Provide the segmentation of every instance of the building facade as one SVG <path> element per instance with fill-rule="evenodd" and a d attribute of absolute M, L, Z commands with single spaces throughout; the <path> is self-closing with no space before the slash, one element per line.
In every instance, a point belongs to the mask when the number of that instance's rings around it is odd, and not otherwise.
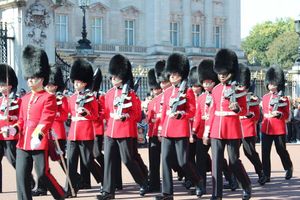
<path fill-rule="evenodd" d="M 93 50 L 77 52 L 76 45 L 81 36 L 83 20 L 83 12 L 79 6 L 84 0 L 6 0 L 0 2 L 1 21 L 8 23 L 8 31 L 14 39 L 9 42 L 8 63 L 12 65 L 20 75 L 22 74 L 20 58 L 22 48 L 29 43 L 37 45 L 45 49 L 49 56 L 51 63 L 56 63 L 55 51 L 64 62 L 71 64 L 78 54 L 83 55 L 95 64 L 93 66 L 101 66 L 102 72 L 106 72 L 110 58 L 117 53 L 125 54 L 130 60 L 134 68 L 149 68 L 154 66 L 156 61 L 160 59 L 166 59 L 171 52 L 181 52 L 188 56 L 192 65 L 198 65 L 202 58 L 213 58 L 219 48 L 231 48 L 237 53 L 239 57 L 243 59 L 243 53 L 240 49 L 241 38 L 240 33 L 241 26 L 240 21 L 240 0 L 90 0 L 86 9 L 86 21 L 87 37 L 91 42 Z"/>

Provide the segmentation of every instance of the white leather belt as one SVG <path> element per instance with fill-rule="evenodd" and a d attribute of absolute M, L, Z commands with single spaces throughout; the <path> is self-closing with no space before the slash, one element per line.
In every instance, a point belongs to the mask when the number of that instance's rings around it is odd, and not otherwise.
<path fill-rule="evenodd" d="M 215 115 L 218 116 L 234 116 L 238 114 L 232 111 L 215 111 Z"/>
<path fill-rule="evenodd" d="M 73 121 L 82 121 L 89 120 L 87 118 L 79 116 L 72 116 L 71 119 Z"/>

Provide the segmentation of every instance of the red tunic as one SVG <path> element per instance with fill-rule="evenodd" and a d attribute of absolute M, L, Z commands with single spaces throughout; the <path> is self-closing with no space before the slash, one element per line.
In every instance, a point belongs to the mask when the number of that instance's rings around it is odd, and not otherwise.
<path fill-rule="evenodd" d="M 249 137 L 253 137 L 257 136 L 257 123 L 259 119 L 260 115 L 259 100 L 258 96 L 254 98 L 252 98 L 250 102 L 247 102 L 248 105 L 247 106 L 249 110 L 248 109 L 247 113 L 252 113 L 253 115 L 254 116 L 250 118 L 246 118 L 245 116 L 242 116 L 240 117 L 242 125 L 243 133 L 243 138 Z"/>
<path fill-rule="evenodd" d="M 213 88 L 212 93 L 212 107 L 210 113 L 210 137 L 218 139 L 242 139 L 242 130 L 241 123 L 239 117 L 247 113 L 246 96 L 243 96 L 237 99 L 238 104 L 240 108 L 240 113 L 235 113 L 229 109 L 230 100 L 224 97 L 224 91 L 232 87 L 228 85 L 219 84 Z"/>
<path fill-rule="evenodd" d="M 164 97 L 162 113 L 162 121 L 163 125 L 161 135 L 163 137 L 175 138 L 186 137 L 190 137 L 191 130 L 190 123 L 190 118 L 194 117 L 195 111 L 196 110 L 195 103 L 195 96 L 192 90 L 193 89 L 188 88 L 186 92 L 186 96 L 185 97 L 181 97 L 181 99 L 185 98 L 186 99 L 186 103 L 178 107 L 177 111 L 184 111 L 184 113 L 181 119 L 177 119 L 169 117 L 170 116 L 166 113 L 169 113 L 171 109 L 169 105 L 170 105 L 170 103 L 171 99 L 176 98 L 178 93 L 179 88 L 177 87 L 172 86 L 167 89 L 166 89 L 164 93 Z"/>
<path fill-rule="evenodd" d="M 30 92 L 26 94 L 26 95 L 22 97 L 22 101 L 20 109 L 19 119 L 17 123 L 19 130 L 19 139 L 17 144 L 17 148 L 25 150 L 31 150 L 30 143 L 32 137 L 33 131 L 42 132 L 44 135 L 40 145 L 35 150 L 48 150 L 48 136 L 54 120 L 56 113 L 57 108 L 56 101 L 56 97 L 43 90 L 36 93 Z"/>
<path fill-rule="evenodd" d="M 57 110 L 55 119 L 53 123 L 52 128 L 56 135 L 57 135 L 57 139 L 62 140 L 66 140 L 66 133 L 64 123 L 68 118 L 68 102 L 66 97 L 64 96 L 63 95 L 61 99 L 56 98 L 57 102 Z"/>
<path fill-rule="evenodd" d="M 104 116 L 104 108 L 105 98 L 104 93 L 103 95 L 99 95 L 98 100 L 97 98 L 98 106 L 98 118 L 95 120 L 93 122 L 95 132 L 95 136 L 96 135 L 102 136 L 104 133 L 104 122 L 103 124 Z"/>
<path fill-rule="evenodd" d="M 89 112 L 86 116 L 82 116 L 76 112 L 79 106 L 76 102 L 78 95 L 77 93 L 76 93 L 69 97 L 68 101 L 69 109 L 69 113 L 71 113 L 71 124 L 68 136 L 68 140 L 75 141 L 94 140 L 95 136 L 94 131 L 93 120 L 96 120 L 98 117 L 98 104 L 94 96 L 92 95 L 87 97 L 87 103 L 85 103 L 83 107 Z"/>
<path fill-rule="evenodd" d="M 130 91 L 128 95 L 130 99 L 126 100 L 125 99 L 125 104 L 128 105 L 133 104 L 127 108 L 122 109 L 122 114 L 128 114 L 129 116 L 123 121 L 119 120 L 115 120 L 113 117 L 117 110 L 117 106 L 114 105 L 114 101 L 116 98 L 121 96 L 122 90 L 123 89 L 118 89 L 114 87 L 107 91 L 107 92 L 105 96 L 105 111 L 104 111 L 107 124 L 107 129 L 105 132 L 106 135 L 112 138 L 126 138 L 133 137 L 131 138 L 137 137 L 137 121 L 139 121 L 141 117 L 141 105 L 136 94 L 132 91 Z"/>
<path fill-rule="evenodd" d="M 289 107 L 290 103 L 287 97 L 283 97 L 281 100 L 282 102 L 280 103 L 286 104 L 286 106 L 280 107 L 278 109 L 282 114 L 283 115 L 279 118 L 274 118 L 276 117 L 269 118 L 268 115 L 271 111 L 272 113 L 273 106 L 270 105 L 270 101 L 273 97 L 274 98 L 278 96 L 275 94 L 269 93 L 264 95 L 262 101 L 262 105 L 263 115 L 264 115 L 262 123 L 261 132 L 266 134 L 269 135 L 281 135 L 286 134 L 286 121 L 289 117 Z"/>
<path fill-rule="evenodd" d="M 158 127 L 160 124 L 161 116 L 162 106 L 161 102 L 163 94 L 161 92 L 161 94 L 157 96 L 150 101 L 148 105 L 147 119 L 148 125 L 148 136 L 150 137 L 157 136 L 158 134 Z"/>
<path fill-rule="evenodd" d="M 8 121 L 4 118 L 7 118 L 4 116 L 5 112 L 5 111 L 2 110 L 2 108 L 6 108 L 7 104 L 7 98 L 3 96 L 1 97 L 0 98 L 0 128 L 6 126 L 12 125 L 16 123 L 18 119 L 21 102 L 21 99 L 19 98 L 16 99 L 11 102 L 8 114 L 9 118 L 10 117 L 16 118 Z M 20 137 L 19 136 L 17 133 L 15 136 L 9 135 L 6 139 L 1 133 L 0 135 L 0 140 L 16 140 Z"/>

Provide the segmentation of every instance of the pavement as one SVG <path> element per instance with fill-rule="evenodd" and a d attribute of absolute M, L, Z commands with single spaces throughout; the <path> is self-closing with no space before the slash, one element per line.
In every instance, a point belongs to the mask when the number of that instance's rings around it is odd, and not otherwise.
<path fill-rule="evenodd" d="M 290 180 L 284 180 L 285 173 L 280 160 L 273 145 L 271 163 L 272 169 L 271 182 L 261 187 L 257 182 L 258 177 L 254 172 L 254 168 L 247 158 L 244 155 L 243 151 L 241 151 L 241 159 L 251 179 L 253 191 L 252 200 L 300 200 L 300 145 L 296 144 L 287 144 L 287 148 L 289 152 L 294 165 L 294 177 Z M 137 199 L 150 200 L 158 193 L 146 194 L 145 197 L 140 197 L 138 192 L 140 188 L 134 183 L 133 179 L 125 166 L 122 166 L 123 180 L 123 190 L 116 192 L 116 199 L 139 200 Z M 3 191 L 0 195 L 0 200 L 12 200 L 17 199 L 16 190 L 16 176 L 14 168 L 10 166 L 6 158 L 4 158 L 2 162 L 3 168 Z M 199 199 L 195 196 L 189 195 L 189 192 L 183 187 L 181 182 L 178 182 L 174 173 L 174 200 L 188 200 Z M 99 186 L 92 177 L 92 189 L 86 190 L 79 190 L 77 197 L 72 199 L 76 200 L 87 200 L 96 199 L 96 195 L 99 194 Z M 51 172 L 60 184 L 65 186 L 65 175 L 57 162 L 50 161 Z M 241 199 L 243 190 L 239 189 L 233 192 L 228 190 L 223 190 L 223 199 L 233 200 L 236 199 Z M 212 189 L 211 184 L 211 178 L 209 173 L 207 189 L 208 194 L 200 198 L 206 200 L 210 199 Z M 147 165 L 148 163 L 148 151 L 145 147 L 138 150 Z M 49 192 L 47 196 L 32 198 L 35 200 L 49 200 L 53 198 Z M 261 149 L 261 145 L 257 143 L 257 150 L 260 154 Z"/>

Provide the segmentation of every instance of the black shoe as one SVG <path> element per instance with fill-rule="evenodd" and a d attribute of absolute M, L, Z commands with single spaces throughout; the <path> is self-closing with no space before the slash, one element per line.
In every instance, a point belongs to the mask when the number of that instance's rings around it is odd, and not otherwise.
<path fill-rule="evenodd" d="M 100 195 L 98 195 L 95 197 L 99 200 L 106 200 L 115 199 L 115 195 L 114 194 L 106 193 L 108 192 L 104 192 Z"/>
<path fill-rule="evenodd" d="M 249 187 L 243 190 L 243 196 L 242 200 L 249 200 L 251 197 L 251 190 L 252 192 L 251 187 L 250 185 Z"/>
<path fill-rule="evenodd" d="M 222 200 L 222 197 L 217 197 L 213 196 L 209 199 L 212 200 Z"/>
<path fill-rule="evenodd" d="M 258 174 L 259 178 L 257 182 L 261 185 L 265 185 L 265 184 L 267 181 L 267 177 L 265 176 L 263 171 L 262 171 Z"/>
<path fill-rule="evenodd" d="M 68 198 L 76 198 L 77 197 L 77 193 L 78 192 L 74 191 L 75 193 L 73 196 L 70 190 L 69 190 L 65 192 L 65 196 L 63 197 Z"/>
<path fill-rule="evenodd" d="M 149 186 L 149 191 L 147 192 L 152 193 L 160 192 L 160 187 L 155 187 L 151 186 L 153 187 Z"/>
<path fill-rule="evenodd" d="M 149 192 L 149 188 L 148 184 L 143 184 L 145 185 L 141 186 L 139 192 L 140 196 L 144 196 L 145 194 Z"/>
<path fill-rule="evenodd" d="M 47 190 L 43 188 L 37 188 L 36 190 L 32 191 L 32 196 L 46 196 L 47 194 Z"/>
<path fill-rule="evenodd" d="M 184 187 L 188 190 L 192 187 L 194 186 L 192 182 L 190 180 L 186 180 L 183 184 Z"/>
<path fill-rule="evenodd" d="M 173 200 L 173 198 L 174 200 L 173 195 L 169 194 L 162 194 L 155 196 L 155 198 L 153 199 L 158 200 Z"/>
<path fill-rule="evenodd" d="M 287 171 L 286 169 L 285 179 L 288 180 L 292 178 L 293 176 L 293 167 L 290 167 Z"/>
<path fill-rule="evenodd" d="M 123 190 L 123 187 L 121 186 L 116 186 L 115 189 L 115 191 L 118 191 Z"/>
<path fill-rule="evenodd" d="M 204 185 L 203 187 L 203 182 L 201 179 L 198 184 L 197 184 L 195 188 L 196 188 L 195 192 L 197 197 L 201 197 L 204 193 L 203 192 Z"/>
<path fill-rule="evenodd" d="M 268 176 L 266 176 L 266 183 L 269 182 L 270 182 L 270 177 Z"/>

